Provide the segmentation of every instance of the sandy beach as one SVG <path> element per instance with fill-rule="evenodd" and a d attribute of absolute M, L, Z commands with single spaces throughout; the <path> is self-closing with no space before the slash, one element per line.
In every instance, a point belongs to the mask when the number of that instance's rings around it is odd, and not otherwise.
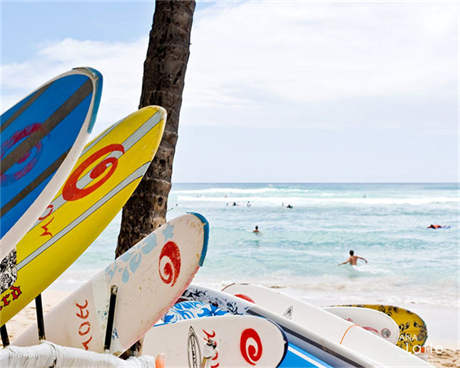
<path fill-rule="evenodd" d="M 453 368 L 460 367 L 460 348 L 458 348 L 458 341 L 444 342 L 442 346 L 439 340 L 434 340 L 430 338 L 426 347 L 426 359 L 436 367 L 440 368 L 445 367 Z M 8 334 L 11 342 L 14 342 L 14 338 L 29 326 L 34 324 L 36 320 L 35 304 L 33 301 L 25 308 L 10 320 L 7 324 Z M 44 312 L 45 313 L 50 310 L 69 294 L 66 292 L 51 289 L 44 292 L 42 297 Z M 438 336 L 437 332 L 435 327 L 434 332 L 434 336 Z"/>

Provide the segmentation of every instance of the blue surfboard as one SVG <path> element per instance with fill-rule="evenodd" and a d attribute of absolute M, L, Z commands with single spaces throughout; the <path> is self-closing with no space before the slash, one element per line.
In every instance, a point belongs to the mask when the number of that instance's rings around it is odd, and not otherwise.
<path fill-rule="evenodd" d="M 0 117 L 0 134 L 1 138 L 0 153 L 0 259 L 8 254 L 43 212 L 66 179 L 84 146 L 93 126 L 99 105 L 102 88 L 102 76 L 98 71 L 91 68 L 75 68 L 50 80 L 5 112 Z"/>
<path fill-rule="evenodd" d="M 198 301 L 184 301 L 175 304 L 165 315 L 163 318 L 164 323 L 173 323 L 180 320 L 222 315 L 229 314 L 229 312 L 216 306 Z M 291 368 L 299 368 L 303 367 L 314 368 L 333 368 L 331 366 L 306 351 L 291 343 L 289 343 L 284 359 L 278 367 Z"/>

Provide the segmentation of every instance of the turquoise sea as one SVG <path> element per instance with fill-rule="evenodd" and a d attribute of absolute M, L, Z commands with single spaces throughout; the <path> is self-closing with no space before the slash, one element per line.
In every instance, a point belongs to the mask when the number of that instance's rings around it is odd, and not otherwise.
<path fill-rule="evenodd" d="M 196 282 L 217 286 L 232 281 L 248 281 L 270 286 L 287 287 L 308 295 L 310 299 L 327 298 L 342 302 L 362 301 L 407 304 L 413 303 L 443 306 L 458 306 L 459 274 L 459 235 L 460 201 L 458 184 L 235 184 L 174 184 L 170 195 L 168 217 L 172 218 L 189 211 L 199 212 L 207 218 L 210 224 L 209 248 L 204 267 L 197 273 Z M 61 276 L 52 288 L 69 290 L 76 287 L 113 260 L 120 222 L 120 214 L 108 227 L 71 268 Z M 351 248 L 370 262 L 355 269 L 347 265 L 336 266 L 346 259 Z M 426 228 L 431 224 L 442 224 L 449 228 L 435 230 Z M 260 234 L 251 232 L 257 224 Z M 285 208 L 289 203 L 294 208 Z"/>

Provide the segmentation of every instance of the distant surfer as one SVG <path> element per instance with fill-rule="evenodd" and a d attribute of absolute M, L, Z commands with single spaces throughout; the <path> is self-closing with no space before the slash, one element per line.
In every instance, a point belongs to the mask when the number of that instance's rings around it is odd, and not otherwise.
<path fill-rule="evenodd" d="M 286 208 L 291 209 L 294 207 L 290 204 L 289 203 L 286 207 Z"/>
<path fill-rule="evenodd" d="M 426 228 L 435 229 L 447 228 L 447 226 L 443 226 L 438 224 L 431 224 Z"/>
<path fill-rule="evenodd" d="M 355 255 L 353 250 L 350 250 L 349 253 L 350 256 L 349 256 L 348 260 L 342 263 L 341 263 L 337 265 L 341 265 L 349 263 L 349 264 L 354 266 L 357 265 L 359 259 L 361 259 L 365 261 L 365 263 L 369 263 L 368 262 L 365 258 Z"/>
<path fill-rule="evenodd" d="M 260 232 L 257 225 L 256 225 L 253 231 L 253 233 L 259 233 Z"/>

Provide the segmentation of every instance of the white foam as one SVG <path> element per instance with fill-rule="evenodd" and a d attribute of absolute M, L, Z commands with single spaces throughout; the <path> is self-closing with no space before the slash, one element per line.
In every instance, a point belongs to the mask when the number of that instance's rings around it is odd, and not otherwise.
<path fill-rule="evenodd" d="M 284 188 L 274 188 L 270 187 L 264 188 L 233 188 L 229 187 L 227 188 L 217 188 L 195 189 L 190 189 L 186 190 L 174 189 L 172 191 L 173 194 L 211 194 L 215 193 L 218 194 L 222 193 L 227 194 L 239 194 L 262 193 L 274 193 L 278 192 L 295 193 L 307 193 L 312 191 L 306 189 Z"/>
<path fill-rule="evenodd" d="M 274 196 L 270 197 L 250 196 L 239 197 L 234 196 L 230 197 L 221 197 L 178 195 L 176 199 L 180 202 L 200 202 L 231 203 L 235 202 L 242 206 L 249 201 L 253 204 L 267 205 L 274 206 L 280 206 L 283 202 L 285 206 L 289 203 L 295 206 L 308 206 L 313 205 L 318 206 L 341 205 L 410 205 L 445 204 L 460 204 L 460 198 L 456 197 L 439 197 L 417 198 L 412 197 L 404 198 L 391 198 L 387 197 L 375 198 L 341 198 L 335 197 L 331 198 L 325 197 L 318 198 L 312 197 L 288 197 Z"/>

